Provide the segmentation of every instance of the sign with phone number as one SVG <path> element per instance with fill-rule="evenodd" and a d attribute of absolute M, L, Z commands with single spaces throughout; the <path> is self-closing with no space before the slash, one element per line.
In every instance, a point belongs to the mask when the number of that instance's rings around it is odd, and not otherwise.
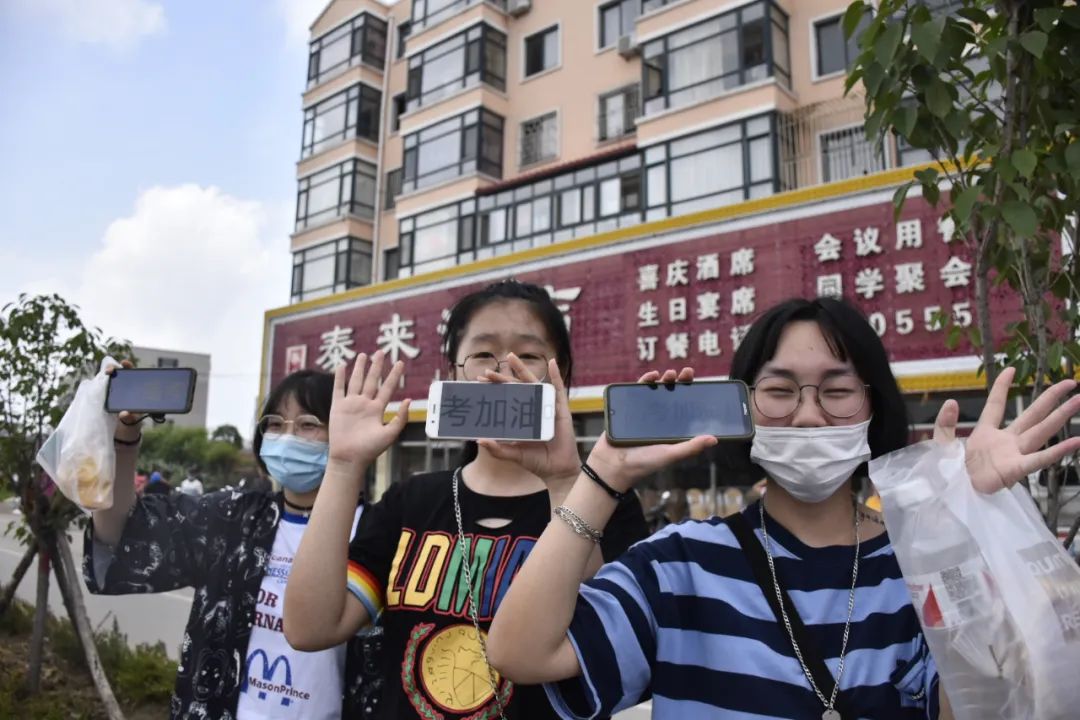
<path fill-rule="evenodd" d="M 818 215 L 813 208 L 782 222 L 764 222 L 732 231 L 707 233 L 690 240 L 671 242 L 660 236 L 624 252 L 595 256 L 567 255 L 554 268 L 507 270 L 506 275 L 547 287 L 570 327 L 576 362 L 573 381 L 577 386 L 597 386 L 634 379 L 648 368 L 693 365 L 700 376 L 726 375 L 732 355 L 754 319 L 768 307 L 789 297 L 844 296 L 861 308 L 884 343 L 893 361 L 932 359 L 972 354 L 965 342 L 952 352 L 945 347 L 945 327 L 951 322 L 965 328 L 974 322 L 974 276 L 970 249 L 924 200 L 913 197 L 897 222 L 889 201 Z M 273 320 L 271 383 L 302 366 L 329 369 L 378 348 L 408 363 L 408 376 L 399 396 L 423 398 L 432 379 L 446 379 L 447 365 L 440 352 L 448 310 L 460 296 L 485 285 L 464 275 L 407 296 L 371 297 Z M 1020 315 L 1018 301 L 1000 290 L 992 295 L 994 325 L 997 332 Z"/>

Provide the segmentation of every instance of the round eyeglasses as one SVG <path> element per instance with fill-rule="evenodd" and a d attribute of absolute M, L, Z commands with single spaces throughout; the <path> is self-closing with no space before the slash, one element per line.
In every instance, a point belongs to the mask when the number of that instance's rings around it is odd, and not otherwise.
<path fill-rule="evenodd" d="M 810 384 L 800 385 L 793 380 L 779 377 L 766 377 L 751 387 L 754 405 L 763 416 L 770 419 L 785 419 L 797 411 L 803 400 L 803 388 L 814 388 L 816 404 L 828 415 L 837 419 L 846 419 L 857 415 L 862 409 L 866 401 L 868 385 L 861 383 L 858 377 L 849 375 L 830 378 L 817 385 Z"/>
<path fill-rule="evenodd" d="M 325 431 L 326 425 L 318 418 L 312 415 L 302 415 L 293 420 L 288 420 L 281 416 L 272 414 L 263 416 L 259 421 L 258 428 L 264 435 L 271 434 L 285 434 L 290 425 L 295 436 L 307 439 L 320 439 Z"/>
<path fill-rule="evenodd" d="M 478 352 L 467 356 L 463 362 L 454 366 L 462 369 L 462 374 L 466 380 L 473 381 L 483 378 L 488 371 L 500 372 L 503 365 L 509 366 L 509 361 L 505 358 L 499 361 L 493 353 L 487 352 Z M 548 359 L 543 355 L 535 353 L 524 353 L 517 356 L 527 369 L 541 382 L 547 379 L 548 373 Z"/>

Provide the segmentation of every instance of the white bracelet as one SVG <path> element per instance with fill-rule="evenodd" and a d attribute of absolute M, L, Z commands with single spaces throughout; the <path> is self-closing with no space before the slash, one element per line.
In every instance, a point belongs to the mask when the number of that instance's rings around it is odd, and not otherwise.
<path fill-rule="evenodd" d="M 558 506 L 552 512 L 569 526 L 576 534 L 589 540 L 594 543 L 599 543 L 603 536 L 603 533 L 593 528 L 572 510 L 564 506 Z"/>

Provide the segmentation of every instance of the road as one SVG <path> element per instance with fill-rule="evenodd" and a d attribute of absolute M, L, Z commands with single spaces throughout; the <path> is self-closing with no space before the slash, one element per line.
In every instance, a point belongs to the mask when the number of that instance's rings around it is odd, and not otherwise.
<path fill-rule="evenodd" d="M 127 637 L 130 644 L 164 642 L 170 656 L 179 659 L 179 647 L 191 604 L 192 590 L 185 589 L 148 596 L 98 596 L 87 593 L 80 575 L 80 582 L 91 623 L 96 627 L 109 627 L 114 616 L 118 621 L 120 629 Z M 8 583 L 25 550 L 12 536 L 1 536 L 0 541 L 0 582 Z M 19 585 L 17 597 L 35 603 L 37 565 L 36 560 Z M 64 616 L 65 611 L 54 575 L 50 580 L 49 606 L 53 615 Z M 77 566 L 81 568 L 83 543 L 81 535 L 70 534 L 69 539 Z M 18 519 L 5 503 L 0 510 L 0 535 L 6 530 L 10 522 Z"/>
<path fill-rule="evenodd" d="M 113 617 L 117 618 L 121 630 L 127 637 L 130 644 L 164 642 L 170 656 L 179 659 L 179 646 L 190 609 L 192 590 L 186 589 L 152 595 L 116 596 L 98 596 L 87 593 L 79 577 L 91 623 L 96 627 L 111 623 Z M 23 547 L 12 537 L 3 535 L 0 539 L 0 582 L 7 584 L 24 552 Z M 36 572 L 36 561 L 21 581 L 17 596 L 31 603 L 35 602 Z M 50 586 L 49 602 L 51 611 L 58 616 L 65 613 L 59 590 L 53 576 Z M 617 720 L 647 720 L 650 716 L 650 707 L 646 704 L 617 715 Z M 81 567 L 82 557 L 82 535 L 69 535 L 76 563 Z M 0 508 L 0 535 L 10 522 L 18 519 L 4 503 Z"/>

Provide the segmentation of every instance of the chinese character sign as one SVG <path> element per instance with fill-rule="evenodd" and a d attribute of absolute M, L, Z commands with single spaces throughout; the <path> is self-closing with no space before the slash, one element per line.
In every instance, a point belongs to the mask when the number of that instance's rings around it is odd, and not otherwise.
<path fill-rule="evenodd" d="M 858 305 L 882 339 L 893 360 L 935 359 L 957 354 L 946 348 L 942 318 L 963 326 L 973 323 L 973 259 L 966 245 L 953 239 L 953 229 L 922 199 L 912 199 L 898 221 L 889 202 L 818 214 L 810 207 L 800 216 L 777 223 L 767 217 L 728 233 L 707 233 L 690 240 L 664 243 L 665 237 L 629 242 L 624 250 L 583 259 L 579 253 L 544 261 L 544 267 L 522 264 L 506 268 L 506 275 L 544 287 L 569 328 L 574 354 L 573 384 L 578 387 L 597 387 L 613 382 L 633 381 L 647 369 L 693 366 L 700 376 L 726 375 L 733 356 L 755 319 L 775 303 L 793 297 L 843 297 Z M 408 363 L 405 382 L 397 397 L 425 398 L 432 377 L 446 377 L 451 365 L 441 352 L 448 311 L 464 294 L 487 285 L 466 275 L 405 293 L 369 298 L 273 321 L 271 381 L 315 357 L 314 366 L 330 370 L 376 348 Z M 994 323 L 1000 328 L 1018 317 L 1018 307 L 995 297 Z M 485 408 L 494 422 L 505 410 Z"/>

